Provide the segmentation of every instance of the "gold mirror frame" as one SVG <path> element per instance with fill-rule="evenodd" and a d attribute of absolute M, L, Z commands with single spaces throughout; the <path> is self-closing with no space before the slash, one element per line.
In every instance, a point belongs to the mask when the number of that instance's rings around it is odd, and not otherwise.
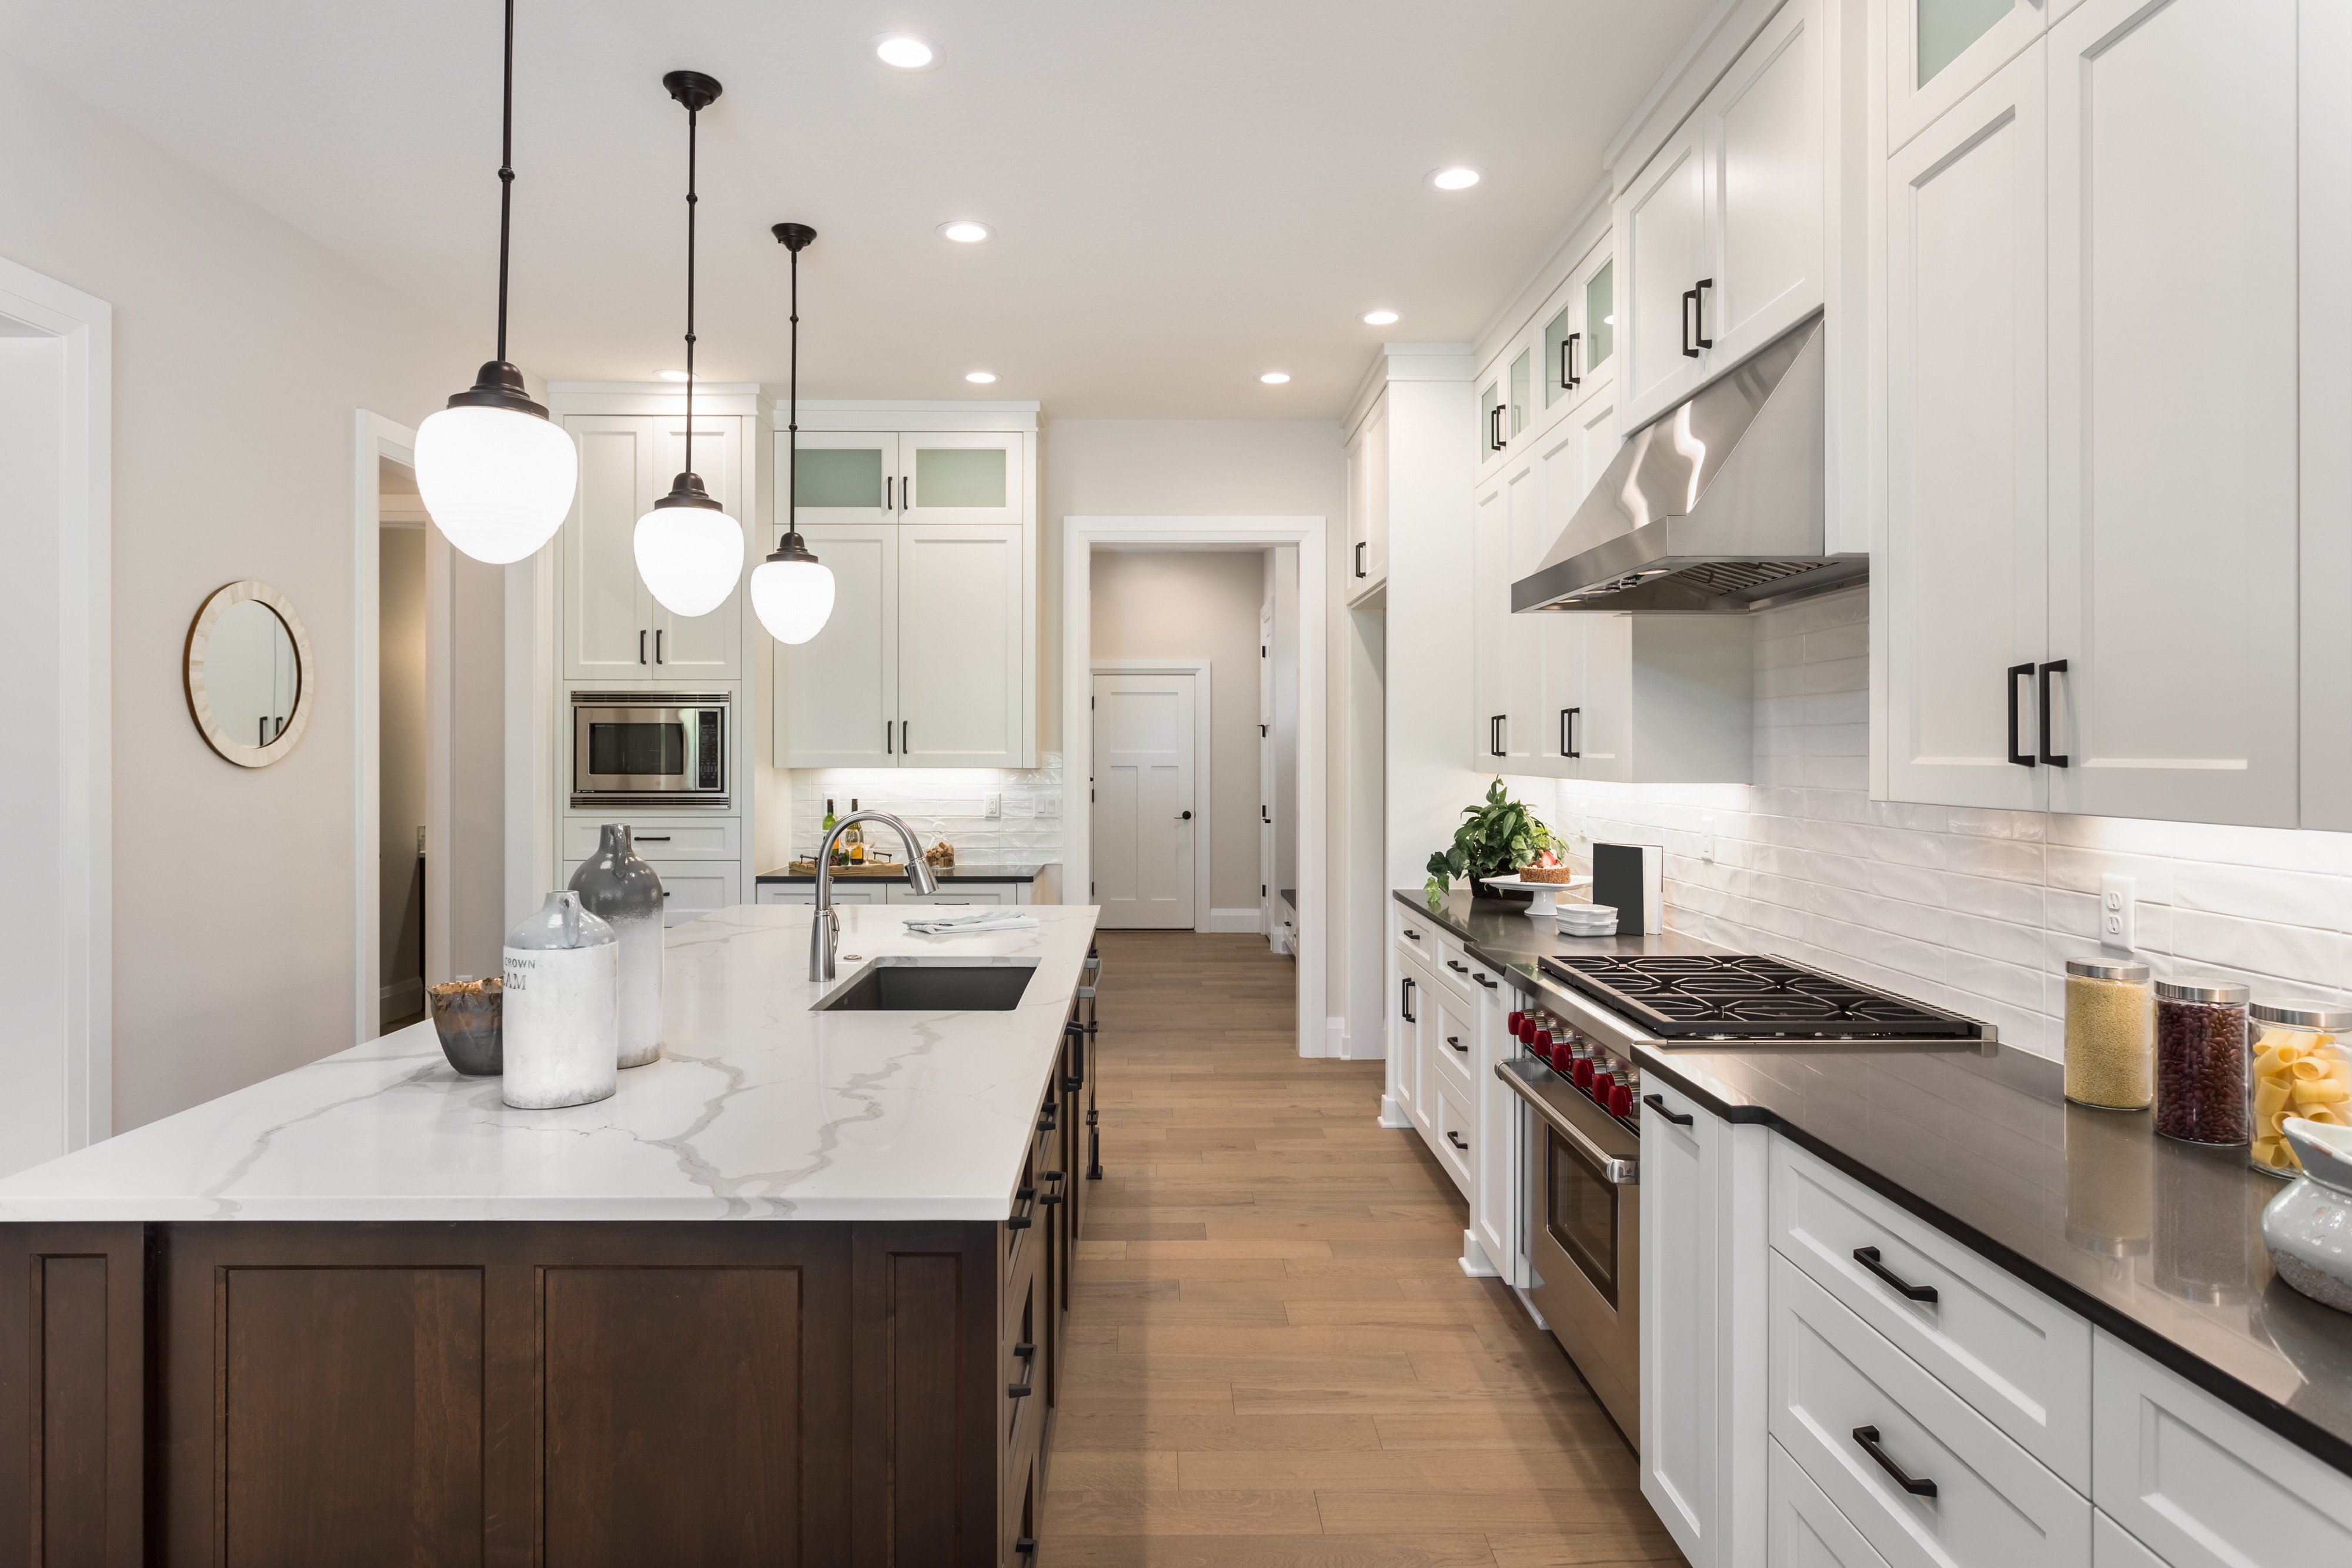
<path fill-rule="evenodd" d="M 306 628 L 286 596 L 268 583 L 246 579 L 220 588 L 206 599 L 191 624 L 184 653 L 184 683 L 191 716 L 208 745 L 223 758 L 242 768 L 263 768 L 284 759 L 299 743 L 306 730 L 314 704 L 314 664 Z M 294 706 L 282 730 L 266 746 L 243 745 L 225 733 L 211 706 L 205 685 L 205 653 L 211 632 L 223 615 L 236 603 L 257 600 L 276 615 L 289 634 L 294 648 L 298 685 Z"/>

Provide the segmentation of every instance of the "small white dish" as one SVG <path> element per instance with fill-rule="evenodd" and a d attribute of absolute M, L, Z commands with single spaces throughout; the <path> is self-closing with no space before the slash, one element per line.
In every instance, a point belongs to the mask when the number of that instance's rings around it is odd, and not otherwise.
<path fill-rule="evenodd" d="M 1568 906 L 1559 904 L 1558 894 L 1591 885 L 1591 876 L 1574 876 L 1568 882 L 1528 882 L 1516 875 L 1483 878 L 1488 886 L 1529 891 L 1533 895 L 1530 905 L 1520 913 L 1538 920 L 1553 916 L 1558 910 Z"/>
<path fill-rule="evenodd" d="M 1620 914 L 1615 907 L 1584 904 L 1560 904 L 1556 916 L 1556 923 L 1560 935 L 1575 936 L 1605 936 L 1616 935 Z"/>

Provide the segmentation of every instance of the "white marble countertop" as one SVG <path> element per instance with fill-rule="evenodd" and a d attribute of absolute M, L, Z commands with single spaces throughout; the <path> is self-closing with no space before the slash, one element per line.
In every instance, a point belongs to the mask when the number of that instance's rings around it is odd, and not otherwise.
<path fill-rule="evenodd" d="M 809 906 L 750 904 L 718 912 L 669 931 L 663 1060 L 621 1072 L 616 1094 L 595 1104 L 548 1112 L 506 1107 L 496 1079 L 462 1078 L 445 1062 L 428 1020 L 1 1180 L 0 1221 L 313 1220 L 1003 1219 L 1096 922 L 1091 907 L 1036 905 L 1037 929 L 927 937 L 902 929 L 922 905 L 841 905 L 840 977 L 846 980 L 869 959 L 896 955 L 1033 956 L 1040 960 L 1020 1006 L 1009 1011 L 810 1011 L 827 988 L 806 980 Z"/>

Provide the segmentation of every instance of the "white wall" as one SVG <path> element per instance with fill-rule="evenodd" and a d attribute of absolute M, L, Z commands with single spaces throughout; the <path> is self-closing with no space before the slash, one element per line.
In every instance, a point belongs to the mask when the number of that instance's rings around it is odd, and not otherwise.
<path fill-rule="evenodd" d="M 1207 763 L 1212 837 L 1210 908 L 1255 915 L 1259 900 L 1258 810 L 1258 631 L 1267 551 L 1095 551 L 1091 564 L 1091 652 L 1096 660 L 1202 659 L 1211 663 L 1212 755 Z"/>
<path fill-rule="evenodd" d="M 0 255 L 110 302 L 115 312 L 113 437 L 114 1120 L 118 1129 L 138 1124 L 349 1045 L 354 980 L 352 413 L 362 406 L 413 424 L 465 382 L 487 353 L 493 222 L 454 214 L 450 242 L 481 247 L 484 318 L 463 333 L 3 55 L 0 58 L 0 143 L 23 152 L 0 161 Z M 289 594 L 308 625 L 318 659 L 320 706 L 303 743 L 285 763 L 255 772 L 212 755 L 188 719 L 180 664 L 188 623 L 208 592 L 240 577 L 268 580 Z"/>
<path fill-rule="evenodd" d="M 2062 1054 L 2063 960 L 2096 950 L 2096 899 L 2103 873 L 2137 878 L 2140 956 L 2160 977 L 2220 977 L 2250 985 L 2256 999 L 2314 997 L 2352 1005 L 2352 834 L 1918 806 L 1867 799 L 1867 591 L 1860 589 L 1756 616 L 1756 785 L 1633 787 L 1511 779 L 1520 798 L 1558 802 L 1549 820 L 1576 834 L 1666 846 L 1670 921 L 1676 928 L 1738 948 L 1775 951 L 1992 1021 L 2004 1040 L 2048 1057 Z M 1698 858 L 1711 817 L 1717 860 Z"/>

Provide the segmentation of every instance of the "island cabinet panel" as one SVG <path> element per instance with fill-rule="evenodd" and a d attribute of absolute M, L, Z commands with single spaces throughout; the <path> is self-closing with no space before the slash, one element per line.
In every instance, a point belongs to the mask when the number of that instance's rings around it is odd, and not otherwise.
<path fill-rule="evenodd" d="M 143 1561 L 145 1310 L 144 1228 L 137 1225 L 55 1225 L 0 1228 L 0 1267 L 7 1284 L 0 1290 L 0 1564 L 97 1564 L 128 1568 Z"/>

